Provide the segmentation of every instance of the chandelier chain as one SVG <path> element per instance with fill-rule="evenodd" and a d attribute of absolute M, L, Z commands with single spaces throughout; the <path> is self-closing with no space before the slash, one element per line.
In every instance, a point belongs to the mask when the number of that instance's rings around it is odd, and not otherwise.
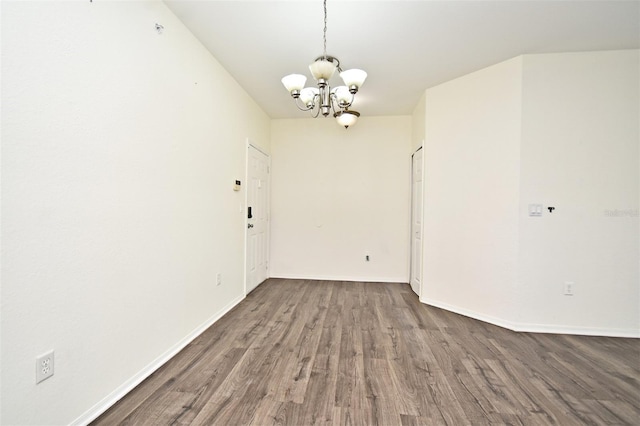
<path fill-rule="evenodd" d="M 326 47 L 327 43 L 326 39 L 327 29 L 327 8 L 326 1 L 328 0 L 324 0 L 324 19 L 323 40 L 324 44 L 323 49 L 323 54 L 325 58 L 327 55 L 327 51 Z"/>

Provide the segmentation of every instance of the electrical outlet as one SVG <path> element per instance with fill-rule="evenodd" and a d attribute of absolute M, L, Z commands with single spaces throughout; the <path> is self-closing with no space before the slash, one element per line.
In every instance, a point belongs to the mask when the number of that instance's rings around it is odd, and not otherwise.
<path fill-rule="evenodd" d="M 564 295 L 571 296 L 574 294 L 574 282 L 565 282 L 564 285 Z"/>
<path fill-rule="evenodd" d="M 51 351 L 36 358 L 36 384 L 41 382 L 46 379 L 50 377 L 54 374 L 54 351 Z"/>
<path fill-rule="evenodd" d="M 221 273 L 217 273 L 216 278 L 216 279 L 217 284 L 215 285 L 220 286 L 222 284 L 222 280 Z"/>

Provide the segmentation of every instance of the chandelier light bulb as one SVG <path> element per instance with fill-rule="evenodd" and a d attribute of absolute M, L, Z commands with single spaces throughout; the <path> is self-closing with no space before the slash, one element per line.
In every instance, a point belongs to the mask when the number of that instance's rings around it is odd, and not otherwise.
<path fill-rule="evenodd" d="M 339 86 L 332 89 L 332 92 L 335 96 L 339 106 L 342 108 L 346 108 L 351 104 L 353 100 L 353 96 L 350 92 L 348 86 Z"/>
<path fill-rule="evenodd" d="M 301 90 L 300 95 L 300 101 L 307 107 L 311 107 L 315 104 L 314 100 L 317 95 L 319 95 L 319 89 L 315 87 L 306 87 Z"/>

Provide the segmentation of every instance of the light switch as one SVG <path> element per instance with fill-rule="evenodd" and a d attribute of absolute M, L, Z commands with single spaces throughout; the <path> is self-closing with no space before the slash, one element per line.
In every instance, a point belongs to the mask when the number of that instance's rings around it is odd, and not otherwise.
<path fill-rule="evenodd" d="M 542 212 L 543 208 L 542 204 L 529 204 L 528 207 L 529 216 L 534 217 L 542 216 Z"/>

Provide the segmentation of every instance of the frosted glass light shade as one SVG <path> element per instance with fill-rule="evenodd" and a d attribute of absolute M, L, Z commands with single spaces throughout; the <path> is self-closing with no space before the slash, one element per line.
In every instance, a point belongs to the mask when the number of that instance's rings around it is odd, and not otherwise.
<path fill-rule="evenodd" d="M 319 89 L 315 87 L 307 87 L 302 89 L 300 95 L 300 99 L 303 104 L 308 107 L 312 104 L 315 97 L 315 96 L 319 94 Z"/>
<path fill-rule="evenodd" d="M 347 87 L 351 88 L 351 86 L 355 86 L 359 89 L 362 85 L 367 77 L 367 73 L 365 71 L 358 69 L 351 69 L 343 71 L 340 75 L 344 82 Z"/>
<path fill-rule="evenodd" d="M 351 104 L 353 99 L 353 95 L 349 92 L 349 88 L 346 86 L 337 86 L 331 92 L 335 94 L 338 104 L 342 106 L 347 106 Z"/>
<path fill-rule="evenodd" d="M 314 62 L 308 66 L 311 72 L 316 81 L 321 79 L 328 80 L 332 77 L 335 72 L 336 68 L 336 64 L 325 59 L 321 59 Z"/>
<path fill-rule="evenodd" d="M 335 114 L 335 117 L 338 123 L 346 128 L 355 124 L 360 114 L 358 112 L 345 110 L 346 111 L 341 111 Z"/>
<path fill-rule="evenodd" d="M 291 74 L 282 78 L 282 82 L 284 86 L 288 92 L 300 91 L 304 86 L 306 82 L 307 78 L 306 76 L 299 74 Z"/>

